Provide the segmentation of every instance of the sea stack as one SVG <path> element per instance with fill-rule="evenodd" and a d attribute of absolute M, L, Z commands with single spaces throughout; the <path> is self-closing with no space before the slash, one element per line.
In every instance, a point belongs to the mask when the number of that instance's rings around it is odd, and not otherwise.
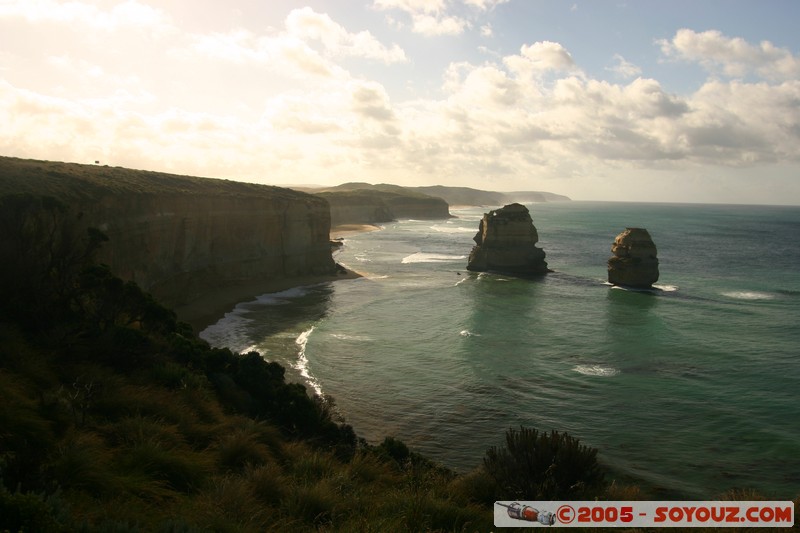
<path fill-rule="evenodd" d="M 538 242 L 538 234 L 527 207 L 514 203 L 484 214 L 477 233 L 474 238 L 476 244 L 470 253 L 467 269 L 471 271 L 489 271 L 505 273 L 520 276 L 534 276 L 546 274 L 549 270 L 545 261 L 545 252 L 534 245 Z"/>
<path fill-rule="evenodd" d="M 611 249 L 613 255 L 608 261 L 608 280 L 610 284 L 637 288 L 650 288 L 659 278 L 658 262 L 656 246 L 647 230 L 643 228 L 627 228 L 616 237 Z"/>

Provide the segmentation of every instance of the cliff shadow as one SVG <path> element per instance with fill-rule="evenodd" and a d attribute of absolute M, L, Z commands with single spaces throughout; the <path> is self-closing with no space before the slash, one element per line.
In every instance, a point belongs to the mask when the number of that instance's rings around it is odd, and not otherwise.
<path fill-rule="evenodd" d="M 269 351 L 280 352 L 281 357 L 297 351 L 294 345 L 299 333 L 306 330 L 329 314 L 331 300 L 334 289 L 332 281 L 297 287 L 278 292 L 263 294 L 238 304 L 215 323 L 204 329 L 200 336 L 214 346 L 224 346 L 238 352 L 256 349 L 266 357 L 272 359 Z"/>

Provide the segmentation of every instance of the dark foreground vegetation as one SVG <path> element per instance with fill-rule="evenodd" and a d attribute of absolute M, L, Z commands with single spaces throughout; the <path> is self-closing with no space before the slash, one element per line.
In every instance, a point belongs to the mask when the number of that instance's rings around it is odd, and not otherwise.
<path fill-rule="evenodd" d="M 388 436 L 379 446 L 366 443 L 336 417 L 332 399 L 309 396 L 303 385 L 285 382 L 284 369 L 254 353 L 238 354 L 210 347 L 135 284 L 121 280 L 92 258 L 106 238 L 101 232 L 83 227 L 79 216 L 54 199 L 29 196 L 0 197 L 0 531 L 106 531 L 111 532 L 284 531 L 492 531 L 492 502 L 511 499 L 635 499 L 639 489 L 609 484 L 596 460 L 597 451 L 560 432 L 540 433 L 531 429 L 509 430 L 505 444 L 488 450 L 481 467 L 460 476 L 410 451 L 403 443 Z"/>

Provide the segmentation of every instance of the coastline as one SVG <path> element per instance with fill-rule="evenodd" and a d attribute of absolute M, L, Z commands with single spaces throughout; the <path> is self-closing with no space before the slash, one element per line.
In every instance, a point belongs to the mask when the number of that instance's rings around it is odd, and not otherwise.
<path fill-rule="evenodd" d="M 356 279 L 364 276 L 354 271 L 348 269 L 347 272 L 338 274 L 267 279 L 225 287 L 215 289 L 206 293 L 198 299 L 174 309 L 179 321 L 185 322 L 191 325 L 196 335 L 217 321 L 230 311 L 239 303 L 252 300 L 261 295 L 283 291 L 291 288 L 348 279 Z"/>
<path fill-rule="evenodd" d="M 381 229 L 381 227 L 373 224 L 341 224 L 331 228 L 330 233 L 330 239 L 340 239 L 355 234 L 366 232 L 377 231 Z"/>
<path fill-rule="evenodd" d="M 196 336 L 209 326 L 215 323 L 239 303 L 252 300 L 261 295 L 278 292 L 296 287 L 340 280 L 355 279 L 363 277 L 361 273 L 348 269 L 344 272 L 325 275 L 314 275 L 256 280 L 227 287 L 219 287 L 207 292 L 199 298 L 191 302 L 175 308 L 178 319 L 191 325 Z M 330 239 L 342 239 L 348 236 L 359 233 L 380 230 L 379 226 L 368 224 L 343 224 L 330 229 Z"/>

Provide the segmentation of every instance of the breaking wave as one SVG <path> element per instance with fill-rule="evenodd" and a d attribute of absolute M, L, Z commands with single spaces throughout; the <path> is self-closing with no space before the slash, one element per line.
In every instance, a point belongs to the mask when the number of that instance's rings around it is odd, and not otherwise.
<path fill-rule="evenodd" d="M 417 252 L 403 258 L 401 262 L 404 264 L 415 263 L 442 263 L 458 261 L 466 259 L 467 255 L 453 255 L 434 253 Z"/>
<path fill-rule="evenodd" d="M 730 291 L 721 293 L 723 296 L 735 299 L 748 300 L 769 300 L 774 299 L 775 296 L 773 294 L 757 291 Z"/>
<path fill-rule="evenodd" d="M 323 393 L 321 386 L 317 379 L 310 373 L 309 366 L 309 362 L 305 354 L 306 348 L 309 338 L 314 330 L 313 326 L 300 334 L 295 341 L 299 349 L 297 362 L 293 366 L 314 390 L 316 394 L 322 397 Z"/>
<path fill-rule="evenodd" d="M 572 369 L 572 370 L 581 374 L 589 376 L 609 377 L 617 375 L 621 372 L 616 368 L 599 365 L 578 365 Z"/>

